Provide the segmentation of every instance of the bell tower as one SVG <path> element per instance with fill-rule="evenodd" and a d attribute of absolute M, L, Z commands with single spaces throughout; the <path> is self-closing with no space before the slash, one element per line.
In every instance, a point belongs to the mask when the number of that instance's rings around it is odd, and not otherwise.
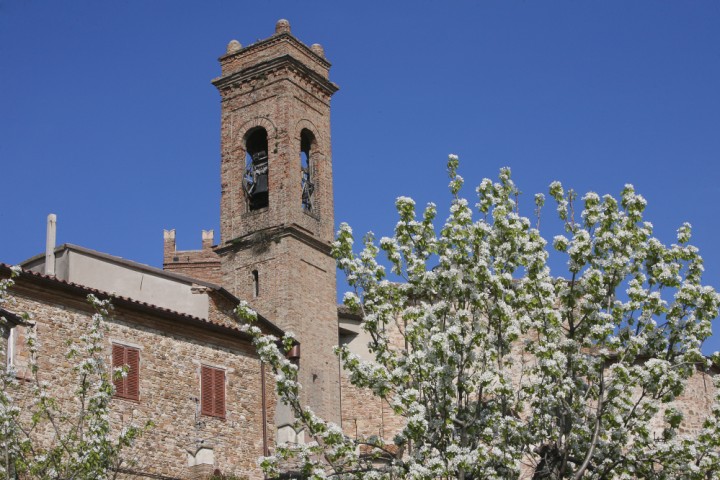
<path fill-rule="evenodd" d="M 308 47 L 293 36 L 287 20 L 279 20 L 273 36 L 243 48 L 236 40 L 229 42 L 226 54 L 220 58 L 221 76 L 213 81 L 221 96 L 221 240 L 216 251 L 220 255 L 223 285 L 241 299 L 247 300 L 259 313 L 296 335 L 301 347 L 299 362 L 304 401 L 323 418 L 337 422 L 340 418 L 339 363 L 332 350 L 338 342 L 336 291 L 336 265 L 329 253 L 334 231 L 330 126 L 330 98 L 339 88 L 329 80 L 329 65 L 319 44 Z"/>

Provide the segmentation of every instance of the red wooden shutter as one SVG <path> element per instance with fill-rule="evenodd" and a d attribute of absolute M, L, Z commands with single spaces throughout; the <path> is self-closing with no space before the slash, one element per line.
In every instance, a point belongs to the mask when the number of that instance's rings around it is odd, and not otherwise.
<path fill-rule="evenodd" d="M 115 378 L 115 369 L 122 367 L 125 363 L 125 349 L 122 345 L 112 344 L 112 360 L 113 374 L 115 390 L 115 395 L 121 397 L 125 397 L 125 380 L 121 377 Z"/>
<path fill-rule="evenodd" d="M 214 373 L 215 373 L 214 385 L 214 412 L 215 416 L 225 418 L 225 374 L 224 370 L 217 369 Z"/>
<path fill-rule="evenodd" d="M 138 349 L 130 348 L 126 348 L 126 363 L 129 367 L 127 379 L 125 379 L 126 389 L 126 398 L 135 400 L 139 400 L 139 367 L 140 353 Z"/>
<path fill-rule="evenodd" d="M 115 396 L 133 400 L 139 400 L 139 369 L 140 353 L 138 349 L 116 344 L 112 344 L 112 363 L 113 369 L 127 365 L 128 368 L 126 377 L 113 380 L 116 389 Z"/>
<path fill-rule="evenodd" d="M 201 371 L 201 413 L 204 415 L 213 415 L 213 384 L 214 376 L 211 367 L 202 366 Z"/>
<path fill-rule="evenodd" d="M 211 368 L 213 367 L 201 366 L 201 414 L 225 418 L 225 371 L 221 369 Z"/>

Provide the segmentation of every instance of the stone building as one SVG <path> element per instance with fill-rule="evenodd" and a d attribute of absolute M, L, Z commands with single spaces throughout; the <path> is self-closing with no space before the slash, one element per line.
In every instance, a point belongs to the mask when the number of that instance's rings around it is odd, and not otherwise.
<path fill-rule="evenodd" d="M 90 293 L 104 299 L 111 296 L 114 309 L 105 333 L 108 365 L 130 365 L 126 381 L 117 382 L 111 421 L 118 430 L 131 420 L 140 425 L 151 419 L 155 426 L 123 457 L 130 461 L 124 468 L 128 473 L 155 478 L 203 478 L 217 470 L 249 478 L 262 478 L 255 460 L 275 444 L 275 398 L 273 394 L 274 382 L 257 357 L 248 334 L 242 330 L 233 312 L 239 300 L 218 285 L 189 278 L 72 245 L 64 245 L 55 250 L 55 275 L 44 273 L 45 257 L 30 259 L 11 290 L 15 301 L 0 313 L 15 323 L 7 339 L 6 351 L 19 379 L 29 380 L 27 352 L 23 342 L 27 325 L 18 319 L 20 311 L 30 313 L 39 343 L 39 380 L 46 382 L 55 397 L 70 410 L 76 407 L 77 379 L 67 358 L 68 339 L 76 339 L 88 331 L 94 310 L 86 299 Z M 259 325 L 268 333 L 279 335 L 283 331 L 262 318 Z M 10 267 L 0 264 L 0 276 L 8 277 Z"/>
<path fill-rule="evenodd" d="M 354 352 L 365 356 L 367 340 L 360 327 L 361 319 L 336 304 L 336 265 L 329 252 L 334 230 L 330 113 L 330 99 L 338 88 L 329 78 L 330 65 L 320 45 L 307 46 L 291 35 L 289 22 L 280 19 L 272 36 L 245 47 L 233 39 L 220 61 L 221 75 L 212 81 L 221 98 L 221 174 L 220 237 L 216 245 L 213 231 L 202 231 L 202 250 L 177 251 L 174 230 L 164 231 L 163 270 L 73 245 L 55 246 L 52 239 L 46 252 L 22 263 L 23 270 L 12 292 L 19 302 L 0 312 L 15 325 L 6 341 L 9 361 L 14 363 L 19 377 L 27 375 L 22 344 L 24 325 L 17 313 L 32 312 L 42 346 L 41 368 L 57 380 L 53 385 L 63 401 L 72 402 L 65 351 L 67 338 L 74 338 L 86 329 L 93 311 L 84 298 L 89 294 L 112 298 L 115 309 L 106 338 L 108 362 L 131 365 L 128 380 L 120 385 L 113 405 L 115 422 L 152 419 L 157 426 L 131 451 L 138 463 L 128 473 L 140 477 L 169 479 L 202 478 L 215 470 L 245 478 L 263 478 L 256 461 L 279 441 L 302 441 L 302 433 L 293 431 L 291 414 L 275 402 L 273 378 L 264 369 L 232 310 L 244 299 L 261 315 L 260 325 L 266 333 L 294 332 L 300 344 L 290 354 L 299 362 L 304 402 L 322 417 L 340 423 L 350 436 L 379 435 L 389 438 L 399 426 L 388 405 L 348 384 L 332 347 L 346 342 Z M 706 412 L 708 396 L 705 378 L 697 377 L 685 395 L 699 399 L 697 412 Z M 9 276 L 9 266 L 0 264 L 0 278 Z"/>

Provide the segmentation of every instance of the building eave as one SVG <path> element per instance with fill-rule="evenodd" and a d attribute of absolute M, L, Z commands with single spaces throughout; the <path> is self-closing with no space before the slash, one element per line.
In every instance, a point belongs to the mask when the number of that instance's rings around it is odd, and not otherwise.
<path fill-rule="evenodd" d="M 126 297 L 116 295 L 90 287 L 58 279 L 54 277 L 27 270 L 23 270 L 14 280 L 17 286 L 38 287 L 44 291 L 55 291 L 78 296 L 84 298 L 91 294 L 101 299 L 109 299 L 115 307 L 149 315 L 168 320 L 217 332 L 250 342 L 253 337 L 239 326 L 235 328 L 210 320 L 168 309 Z M 9 277 L 11 273 L 10 266 L 0 262 L 0 277 Z M 275 329 L 280 330 L 275 326 L 266 320 L 262 323 L 268 322 Z"/>
<path fill-rule="evenodd" d="M 168 271 L 130 260 L 70 243 L 59 245 L 55 250 L 56 254 L 64 250 L 73 251 L 104 260 L 128 268 L 145 272 L 157 276 L 182 282 L 191 285 L 199 285 L 217 293 L 232 303 L 236 306 L 240 304 L 241 300 L 226 289 L 220 285 L 177 273 Z M 62 280 L 27 270 L 23 270 L 24 273 L 47 278 L 61 283 L 89 289 L 111 298 L 125 299 L 139 305 L 145 305 L 160 311 L 166 311 L 173 312 L 178 315 L 203 320 L 198 317 L 175 311 L 126 297 L 114 295 L 104 291 Z M 258 313 L 258 324 L 266 332 L 281 338 L 285 331 Z M 38 254 L 20 263 L 20 267 L 44 258 L 45 254 Z"/>

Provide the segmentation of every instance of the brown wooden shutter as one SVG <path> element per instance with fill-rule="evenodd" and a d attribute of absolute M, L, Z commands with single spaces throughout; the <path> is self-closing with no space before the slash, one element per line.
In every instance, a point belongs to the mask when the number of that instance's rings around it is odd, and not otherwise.
<path fill-rule="evenodd" d="M 214 376 L 211 367 L 201 366 L 201 413 L 204 415 L 213 415 L 213 384 Z"/>
<path fill-rule="evenodd" d="M 211 368 L 213 367 L 201 366 L 201 414 L 211 416 L 225 418 L 225 371 L 221 369 Z"/>
<path fill-rule="evenodd" d="M 125 396 L 125 382 L 123 378 L 119 377 L 115 379 L 114 373 L 116 368 L 122 367 L 125 363 L 125 349 L 122 345 L 112 344 L 112 360 L 113 374 L 115 390 L 115 395 L 121 397 Z"/>
<path fill-rule="evenodd" d="M 138 349 L 130 348 L 126 348 L 126 363 L 129 367 L 128 375 L 125 380 L 126 388 L 126 398 L 135 400 L 139 400 L 139 369 L 140 353 Z"/>
<path fill-rule="evenodd" d="M 139 372 L 140 352 L 138 349 L 116 344 L 112 344 L 112 363 L 113 369 L 128 365 L 127 377 L 113 380 L 116 390 L 114 396 L 134 400 L 139 400 Z"/>
<path fill-rule="evenodd" d="M 214 385 L 214 413 L 216 416 L 224 418 L 225 416 L 225 374 L 224 370 L 217 369 L 214 373 L 215 373 Z"/>

